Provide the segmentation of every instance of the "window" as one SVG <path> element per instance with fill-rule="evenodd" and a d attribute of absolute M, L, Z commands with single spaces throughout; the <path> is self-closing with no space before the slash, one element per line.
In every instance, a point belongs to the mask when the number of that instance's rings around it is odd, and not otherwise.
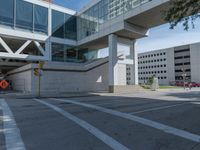
<path fill-rule="evenodd" d="M 191 50 L 189 49 L 185 49 L 181 50 L 176 50 L 175 53 L 176 53 L 189 52 Z"/>
<path fill-rule="evenodd" d="M 74 62 L 78 61 L 78 53 L 77 53 L 78 51 L 72 47 L 67 45 L 55 43 L 52 43 L 52 60 L 54 61 L 58 61 L 65 62 L 63 61 L 67 62 L 66 61 L 70 62 Z"/>
<path fill-rule="evenodd" d="M 55 37 L 64 38 L 64 13 L 63 13 L 53 10 L 52 13 L 52 35 Z"/>
<path fill-rule="evenodd" d="M 65 33 L 65 38 L 75 40 L 77 39 L 77 24 L 76 17 L 74 16 L 70 16 L 72 15 L 65 14 L 65 26 L 64 31 L 65 29 L 64 35 Z"/>
<path fill-rule="evenodd" d="M 64 59 L 64 45 L 55 43 L 52 43 L 52 60 L 55 61 L 62 61 L 63 63 Z"/>
<path fill-rule="evenodd" d="M 42 7 L 38 5 L 34 5 L 34 31 L 46 33 L 47 35 L 48 31 L 48 9 L 44 7 Z"/>
<path fill-rule="evenodd" d="M 14 24 L 14 0 L 0 0 L 0 24 L 3 24 L 13 26 Z"/>
<path fill-rule="evenodd" d="M 190 62 L 186 62 L 186 63 L 183 64 L 185 65 L 190 65 Z"/>
<path fill-rule="evenodd" d="M 176 59 L 183 59 L 183 57 L 181 56 L 177 57 L 174 58 Z"/>
<path fill-rule="evenodd" d="M 184 56 L 184 58 L 190 58 L 190 56 Z"/>
<path fill-rule="evenodd" d="M 17 0 L 16 3 L 16 27 L 22 28 L 25 29 L 33 30 L 33 4 L 29 3 L 25 1 L 19 0 Z"/>

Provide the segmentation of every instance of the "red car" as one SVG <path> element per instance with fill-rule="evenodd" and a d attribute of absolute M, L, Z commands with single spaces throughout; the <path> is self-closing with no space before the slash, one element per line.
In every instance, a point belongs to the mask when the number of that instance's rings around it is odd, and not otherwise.
<path fill-rule="evenodd" d="M 177 86 L 184 86 L 184 82 L 178 81 L 174 84 Z"/>
<path fill-rule="evenodd" d="M 200 83 L 191 82 L 193 88 L 194 87 L 200 87 Z"/>
<path fill-rule="evenodd" d="M 195 87 L 200 87 L 200 83 L 196 83 L 197 86 Z"/>
<path fill-rule="evenodd" d="M 185 82 L 185 87 L 190 87 L 188 86 L 195 87 L 200 87 L 200 83 L 190 82 Z M 176 81 L 175 84 L 177 86 L 182 86 L 183 87 L 184 86 L 184 82 L 180 81 Z"/>

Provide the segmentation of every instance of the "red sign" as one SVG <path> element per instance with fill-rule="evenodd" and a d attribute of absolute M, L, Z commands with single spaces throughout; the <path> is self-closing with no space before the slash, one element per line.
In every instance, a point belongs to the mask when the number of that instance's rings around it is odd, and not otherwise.
<path fill-rule="evenodd" d="M 0 86 L 2 89 L 6 89 L 9 85 L 9 83 L 5 80 L 3 80 L 0 82 Z"/>

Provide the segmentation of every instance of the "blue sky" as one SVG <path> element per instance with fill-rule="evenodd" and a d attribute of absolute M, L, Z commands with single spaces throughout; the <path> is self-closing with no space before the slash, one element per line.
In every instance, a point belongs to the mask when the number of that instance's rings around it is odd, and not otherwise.
<path fill-rule="evenodd" d="M 174 29 L 173 30 L 169 29 L 169 24 L 167 24 L 150 29 L 149 36 L 146 38 L 145 38 L 138 40 L 137 44 L 138 48 L 139 51 L 142 52 L 153 50 L 177 46 L 182 45 L 187 45 L 185 44 L 200 42 L 200 21 L 198 18 L 195 23 L 195 29 L 191 28 L 187 31 L 184 30 L 182 25 L 180 24 Z"/>
<path fill-rule="evenodd" d="M 191 29 L 188 31 L 184 31 L 182 25 L 177 26 L 174 30 L 169 29 L 169 25 L 167 24 L 157 27 L 150 29 L 149 36 L 146 38 L 145 38 L 138 40 L 137 45 L 137 50 L 138 48 L 139 52 L 143 52 L 147 51 L 160 49 L 165 48 L 182 45 L 190 43 L 200 42 L 200 20 L 197 20 L 195 24 L 195 29 Z M 74 10 L 78 11 L 90 1 L 92 0 L 54 0 L 55 3 L 66 7 Z"/>
<path fill-rule="evenodd" d="M 59 5 L 64 6 L 71 9 L 78 11 L 90 1 L 91 0 L 53 0 L 53 2 Z"/>

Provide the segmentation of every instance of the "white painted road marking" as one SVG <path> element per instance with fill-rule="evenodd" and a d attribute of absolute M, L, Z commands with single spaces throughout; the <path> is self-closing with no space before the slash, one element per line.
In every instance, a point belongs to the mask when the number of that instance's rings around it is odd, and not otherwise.
<path fill-rule="evenodd" d="M 186 131 L 182 130 L 166 125 L 160 123 L 147 119 L 133 115 L 127 114 L 128 113 L 123 113 L 118 111 L 109 109 L 102 107 L 90 104 L 79 102 L 78 102 L 71 100 L 67 100 L 52 98 L 54 100 L 70 103 L 78 105 L 89 108 L 95 109 L 99 111 L 113 115 L 127 119 L 131 120 L 135 122 L 137 122 L 150 127 L 163 131 L 163 132 L 178 136 L 189 140 L 192 141 L 200 143 L 200 136 Z"/>
<path fill-rule="evenodd" d="M 8 105 L 4 99 L 0 99 L 0 103 L 2 107 L 3 115 L 3 131 L 5 136 L 6 148 L 8 150 L 25 150 L 25 146 L 22 139 L 20 134 L 20 130 L 18 128 L 13 115 L 11 110 L 10 109 Z"/>
<path fill-rule="evenodd" d="M 106 144 L 110 147 L 115 150 L 128 150 L 130 149 L 125 146 L 121 144 L 117 141 L 103 132 L 91 125 L 85 121 L 80 119 L 73 115 L 54 105 L 48 103 L 40 100 L 38 99 L 33 99 L 36 100 L 38 102 L 43 104 L 47 106 L 61 114 L 67 118 L 71 120 L 89 132 Z"/>
<path fill-rule="evenodd" d="M 178 106 L 184 105 L 189 103 L 180 103 L 178 104 L 165 106 L 157 107 L 143 110 L 139 111 L 137 111 L 129 113 L 129 114 L 133 115 L 131 114 L 136 114 L 148 112 L 153 111 L 166 109 L 171 108 Z"/>

